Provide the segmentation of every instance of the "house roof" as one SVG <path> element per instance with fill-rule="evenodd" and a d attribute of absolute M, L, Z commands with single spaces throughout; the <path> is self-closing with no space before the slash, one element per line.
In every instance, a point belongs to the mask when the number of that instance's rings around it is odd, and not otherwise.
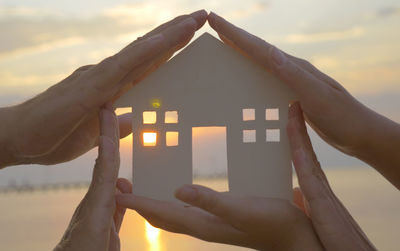
<path fill-rule="evenodd" d="M 286 105 L 294 96 L 291 90 L 283 83 L 257 64 L 208 33 L 204 33 L 182 50 L 170 60 L 119 98 L 116 102 L 115 107 L 132 107 L 143 110 L 152 108 L 152 100 L 157 99 L 163 108 L 189 108 L 196 112 L 212 111 L 220 114 L 231 107 L 256 106 L 264 106 L 269 103 L 275 106 Z"/>

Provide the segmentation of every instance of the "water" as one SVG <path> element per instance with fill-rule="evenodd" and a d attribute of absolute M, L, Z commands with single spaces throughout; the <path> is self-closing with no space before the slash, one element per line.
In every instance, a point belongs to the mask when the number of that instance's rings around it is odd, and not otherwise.
<path fill-rule="evenodd" d="M 53 190 L 32 192 L 0 194 L 0 250 L 29 250 L 33 251 L 40 250 L 51 250 L 57 243 L 65 230 L 75 208 L 86 192 L 86 188 Z M 328 170 L 327 175 L 335 192 L 371 240 L 379 250 L 398 250 L 398 227 L 400 223 L 400 200 L 398 191 L 373 170 L 364 168 L 362 169 L 350 169 Z M 206 250 L 210 251 L 217 250 L 245 250 L 242 248 L 205 242 L 189 237 L 158 230 L 146 225 L 145 220 L 135 212 L 129 211 L 126 216 L 120 233 L 122 250 L 146 250 L 150 251 L 173 250 Z M 224 189 L 219 180 L 201 182 L 217 189 Z"/>

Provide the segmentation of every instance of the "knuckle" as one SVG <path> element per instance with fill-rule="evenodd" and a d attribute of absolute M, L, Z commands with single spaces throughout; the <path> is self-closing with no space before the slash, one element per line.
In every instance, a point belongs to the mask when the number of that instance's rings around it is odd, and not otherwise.
<path fill-rule="evenodd" d="M 307 67 L 312 69 L 313 68 L 315 67 L 307 60 L 300 58 L 298 59 L 303 66 Z"/>
<path fill-rule="evenodd" d="M 93 65 L 85 65 L 83 66 L 82 66 L 75 70 L 73 73 L 79 73 L 86 70 L 90 69 L 92 66 Z"/>
<path fill-rule="evenodd" d="M 116 154 L 113 153 L 106 156 L 102 155 L 99 156 L 96 161 L 96 165 L 94 166 L 99 166 L 99 169 L 111 167 L 119 166 L 120 162 L 120 156 L 117 154 Z"/>
<path fill-rule="evenodd" d="M 116 71 L 124 73 L 124 72 L 128 72 L 130 70 L 129 67 L 126 66 L 122 63 L 120 61 L 117 56 L 113 56 L 113 65 L 112 65 L 113 67 Z"/>
<path fill-rule="evenodd" d="M 114 59 L 114 56 L 109 56 L 111 57 L 108 57 L 104 59 L 98 64 L 97 64 L 96 68 L 97 72 L 103 72 L 107 70 L 113 63 Z"/>
<path fill-rule="evenodd" d="M 297 78 L 297 77 L 301 77 L 304 76 L 305 72 L 306 71 L 302 70 L 304 69 L 295 64 L 292 64 L 292 75 Z"/>
<path fill-rule="evenodd" d="M 121 63 L 117 55 L 119 54 L 115 54 L 115 55 L 108 57 L 98 64 L 98 72 L 108 72 L 112 71 L 125 72 L 129 70 L 129 69 L 122 64 Z"/>

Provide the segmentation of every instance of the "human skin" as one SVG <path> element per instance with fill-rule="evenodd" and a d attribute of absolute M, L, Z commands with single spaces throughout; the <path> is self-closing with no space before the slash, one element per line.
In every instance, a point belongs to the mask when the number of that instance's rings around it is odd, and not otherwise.
<path fill-rule="evenodd" d="M 35 97 L 21 104 L 15 106 L 0 108 L 0 169 L 10 165 L 27 164 L 54 164 L 69 161 L 81 155 L 98 145 L 97 138 L 99 133 L 98 114 L 99 108 L 107 102 L 113 101 L 123 93 L 150 73 L 172 56 L 174 52 L 186 45 L 194 35 L 195 31 L 205 23 L 208 13 L 202 10 L 188 15 L 179 16 L 171 21 L 160 26 L 127 46 L 116 54 L 105 59 L 96 65 L 89 65 L 79 68 L 68 77 Z M 131 132 L 130 113 L 119 117 L 120 123 L 121 136 L 126 136 Z"/>
<path fill-rule="evenodd" d="M 299 103 L 294 103 L 289 110 L 289 120 L 287 128 L 293 161 L 301 189 L 296 188 L 294 192 L 294 204 L 284 200 L 271 198 L 237 196 L 227 193 L 220 193 L 199 185 L 186 185 L 178 189 L 175 194 L 178 199 L 191 206 L 187 206 L 173 202 L 160 201 L 129 194 L 121 194 L 116 196 L 118 205 L 135 210 L 155 226 L 173 232 L 186 234 L 207 241 L 237 245 L 262 250 L 376 250 L 338 198 L 334 195 L 315 155 L 307 131 Z"/>
<path fill-rule="evenodd" d="M 110 104 L 100 110 L 100 135 L 99 140 L 98 157 L 93 172 L 93 177 L 87 193 L 76 209 L 74 214 L 66 231 L 61 240 L 54 250 L 57 251 L 79 251 L 77 250 L 94 251 L 104 250 L 113 251 L 120 251 L 119 232 L 126 208 L 116 206 L 115 197 L 116 194 L 131 193 L 132 188 L 129 182 L 124 179 L 117 179 L 118 175 L 120 159 L 119 150 L 119 137 L 118 120 Z"/>
<path fill-rule="evenodd" d="M 219 35 L 224 42 L 245 55 L 282 80 L 295 92 L 303 110 L 306 121 L 322 139 L 337 149 L 347 154 L 355 157 L 371 165 L 400 190 L 400 155 L 398 151 L 400 143 L 400 125 L 373 111 L 358 101 L 339 83 L 319 70 L 307 61 L 290 55 L 280 50 L 263 40 L 235 26 L 216 14 L 211 12 L 208 19 L 210 25 Z"/>

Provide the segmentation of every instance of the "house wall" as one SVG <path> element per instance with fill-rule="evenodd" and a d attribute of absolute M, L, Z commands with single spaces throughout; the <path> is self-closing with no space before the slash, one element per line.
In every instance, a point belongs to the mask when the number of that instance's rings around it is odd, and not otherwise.
<path fill-rule="evenodd" d="M 161 114 L 166 110 L 178 110 L 179 116 L 180 145 L 175 150 L 165 146 L 161 140 L 159 146 L 152 149 L 141 146 L 138 132 L 134 139 L 134 176 L 135 192 L 154 198 L 172 199 L 168 195 L 173 185 L 191 182 L 191 126 L 227 126 L 227 139 L 229 186 L 233 193 L 285 198 L 291 200 L 291 168 L 286 129 L 288 104 L 295 97 L 289 88 L 258 65 L 208 35 L 203 35 L 167 63 L 137 85 L 117 102 L 119 106 L 132 106 L 134 115 L 134 131 L 139 132 L 144 128 L 140 121 L 141 111 L 156 110 Z M 265 128 L 280 129 L 281 142 L 265 142 Z M 277 121 L 265 121 L 265 108 L 279 108 L 281 118 Z M 253 143 L 242 143 L 243 129 L 256 129 L 257 140 Z M 253 108 L 256 112 L 256 119 L 252 121 L 243 121 L 242 108 Z M 157 124 L 155 128 L 163 134 L 169 125 Z M 164 184 L 147 193 L 148 186 L 157 186 L 154 184 Z M 158 109 L 151 105 L 154 99 L 160 100 Z M 146 169 L 139 178 L 139 168 Z"/>
<path fill-rule="evenodd" d="M 182 123 L 174 124 L 164 124 L 164 109 L 157 109 L 157 120 L 156 124 L 143 125 L 142 112 L 133 112 L 133 165 L 133 181 L 135 194 L 161 200 L 174 200 L 174 192 L 176 188 L 184 184 L 191 184 L 192 180 L 191 131 L 191 127 L 183 127 Z M 147 131 L 157 132 L 157 139 L 156 146 L 147 147 L 143 146 L 142 132 Z M 165 135 L 167 131 L 179 131 L 179 146 L 166 146 Z"/>
<path fill-rule="evenodd" d="M 288 140 L 286 135 L 285 124 L 287 116 L 287 107 L 279 110 L 281 119 L 277 121 L 265 121 L 265 106 L 260 107 L 255 107 L 256 116 L 255 121 L 243 121 L 240 115 L 236 116 L 236 123 L 232 123 L 228 128 L 227 133 L 228 174 L 229 180 L 229 188 L 230 192 L 240 195 L 247 195 L 269 197 L 277 197 L 292 200 L 292 178 L 291 157 L 288 150 L 289 146 Z M 267 142 L 266 137 L 266 129 L 280 129 L 280 142 Z M 256 142 L 243 142 L 243 130 L 255 130 L 256 138 Z M 262 120 L 261 124 L 256 120 Z"/>

